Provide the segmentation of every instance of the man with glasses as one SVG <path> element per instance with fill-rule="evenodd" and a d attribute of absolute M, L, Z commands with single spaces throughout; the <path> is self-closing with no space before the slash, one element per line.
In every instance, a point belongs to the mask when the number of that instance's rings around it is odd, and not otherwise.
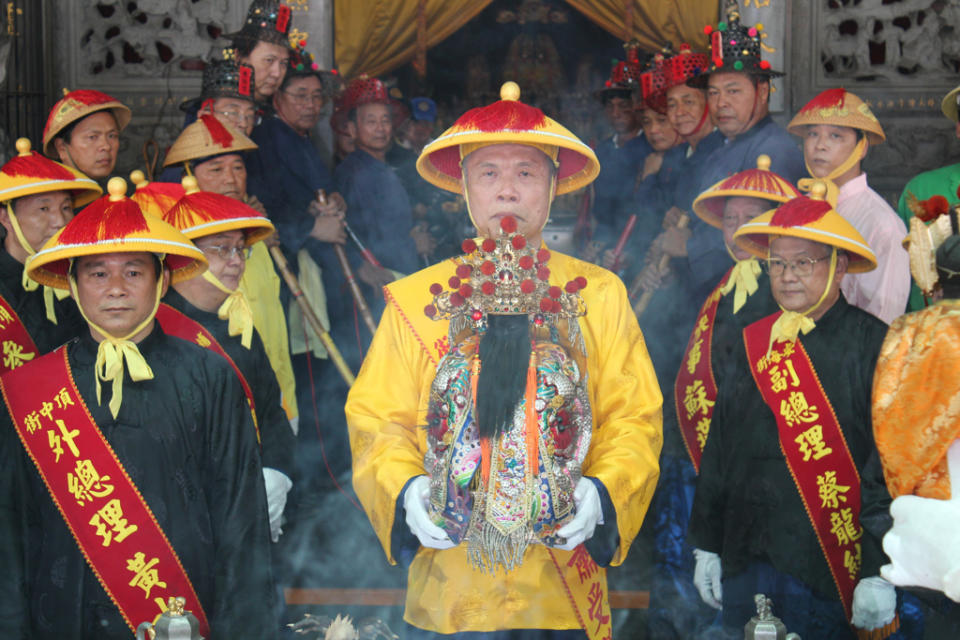
<path fill-rule="evenodd" d="M 247 64 L 239 63 L 233 58 L 207 62 L 203 72 L 201 93 L 199 97 L 183 102 L 180 107 L 186 113 L 185 126 L 195 121 L 198 114 L 210 114 L 228 123 L 248 137 L 260 120 L 254 98 L 256 87 L 256 78 L 254 68 Z"/>
<path fill-rule="evenodd" d="M 185 195 L 164 214 L 164 220 L 194 242 L 206 257 L 210 268 L 199 276 L 175 283 L 165 295 L 157 313 L 157 318 L 165 332 L 200 344 L 224 357 L 236 374 L 247 396 L 257 431 L 267 497 L 271 537 L 275 543 L 282 532 L 281 521 L 293 475 L 294 434 L 282 407 L 280 387 L 272 371 L 259 333 L 255 330 L 252 310 L 240 286 L 253 245 L 272 234 L 273 226 L 266 218 L 251 208 L 222 195 L 200 191 L 195 178 L 187 177 L 183 180 Z"/>
<path fill-rule="evenodd" d="M 755 612 L 753 594 L 762 593 L 784 605 L 777 611 L 789 629 L 807 638 L 850 638 L 850 625 L 887 637 L 894 623 L 897 596 L 893 587 L 879 577 L 879 569 L 886 561 L 880 542 L 889 501 L 871 429 L 870 401 L 873 373 L 887 326 L 880 320 L 845 301 L 840 289 L 845 274 L 869 271 L 877 266 L 875 255 L 857 231 L 823 199 L 827 188 L 821 181 L 813 186 L 810 197 L 800 196 L 742 225 L 733 236 L 738 245 L 756 257 L 766 259 L 772 295 L 782 310 L 748 325 L 721 377 L 707 443 L 703 453 L 689 530 L 690 541 L 696 548 L 695 582 L 704 601 L 721 610 L 724 628 L 741 630 Z M 695 407 L 702 401 L 694 392 L 683 401 Z"/>

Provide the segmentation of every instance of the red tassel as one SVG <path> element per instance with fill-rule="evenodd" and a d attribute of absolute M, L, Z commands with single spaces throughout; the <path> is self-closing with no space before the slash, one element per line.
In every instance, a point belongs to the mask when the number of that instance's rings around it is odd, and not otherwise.
<path fill-rule="evenodd" d="M 814 110 L 826 109 L 833 107 L 841 107 L 845 101 L 846 90 L 842 88 L 836 88 L 823 91 L 815 97 L 801 109 L 800 113 L 807 113 Z"/>
<path fill-rule="evenodd" d="M 539 440 L 540 432 L 536 409 L 537 383 L 537 366 L 535 345 L 532 346 L 526 381 L 525 396 L 525 441 L 528 467 L 528 473 L 532 476 L 537 476 L 539 472 Z"/>
<path fill-rule="evenodd" d="M 920 202 L 924 211 L 924 215 L 918 216 L 923 222 L 929 222 L 935 219 L 941 215 L 949 213 L 949 201 L 943 196 L 938 194 L 930 197 L 926 200 Z"/>
<path fill-rule="evenodd" d="M 242 64 L 238 66 L 238 93 L 243 96 L 251 96 L 252 67 Z"/>
<path fill-rule="evenodd" d="M 60 237 L 60 244 L 91 244 L 99 241 L 116 239 L 121 241 L 133 233 L 149 231 L 149 227 L 138 205 L 128 198 L 118 201 L 111 201 L 109 196 L 104 196 L 92 203 L 80 212 L 64 229 Z"/>
<path fill-rule="evenodd" d="M 277 12 L 276 31 L 283 33 L 286 33 L 291 19 L 291 10 L 289 6 L 281 4 L 278 8 Z"/>
<path fill-rule="evenodd" d="M 78 102 L 84 105 L 91 105 L 102 104 L 116 101 L 116 99 L 109 95 L 95 90 L 74 90 L 67 95 L 68 99 Z"/>
<path fill-rule="evenodd" d="M 805 226 L 821 219 L 827 212 L 831 210 L 831 206 L 828 202 L 820 200 L 814 200 L 805 196 L 800 196 L 780 206 L 771 218 L 770 224 L 774 226 L 785 227 Z"/>
<path fill-rule="evenodd" d="M 213 142 L 224 148 L 229 147 L 233 141 L 233 137 L 230 133 L 216 117 L 208 114 L 200 115 L 200 117 L 211 136 Z"/>
<path fill-rule="evenodd" d="M 163 215 L 178 203 L 184 194 L 184 188 L 178 183 L 153 182 L 141 188 L 137 189 L 131 197 L 145 212 L 159 211 Z"/>
<path fill-rule="evenodd" d="M 22 177 L 74 181 L 78 179 L 70 170 L 55 162 L 47 159 L 36 152 L 32 152 L 28 155 L 13 157 L 3 168 L 3 173 L 12 177 Z"/>
<path fill-rule="evenodd" d="M 515 131 L 532 129 L 546 125 L 546 117 L 540 109 L 517 101 L 509 100 L 500 100 L 490 105 L 472 109 L 463 115 L 456 123 L 459 128 L 466 129 L 477 129 L 486 132 L 509 130 Z"/>
<path fill-rule="evenodd" d="M 164 214 L 164 220 L 176 228 L 182 230 L 202 222 L 254 217 L 262 217 L 261 214 L 232 198 L 214 193 L 201 191 L 189 194 L 180 200 Z"/>

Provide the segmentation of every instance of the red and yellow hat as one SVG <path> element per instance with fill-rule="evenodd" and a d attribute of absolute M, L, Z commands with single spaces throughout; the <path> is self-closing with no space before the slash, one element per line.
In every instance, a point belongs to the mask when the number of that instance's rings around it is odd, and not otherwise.
<path fill-rule="evenodd" d="M 219 194 L 200 190 L 195 177 L 187 176 L 182 179 L 183 197 L 164 213 L 163 220 L 178 230 L 191 240 L 205 236 L 233 230 L 244 231 L 247 247 L 270 236 L 274 230 L 273 224 L 264 216 L 239 200 Z"/>
<path fill-rule="evenodd" d="M 813 185 L 810 196 L 798 196 L 775 209 L 767 212 L 742 225 L 734 234 L 734 240 L 742 248 L 758 258 L 766 259 L 769 254 L 769 246 L 772 239 L 779 237 L 796 237 L 824 244 L 847 252 L 849 256 L 848 273 L 860 273 L 873 270 L 877 265 L 877 258 L 861 234 L 848 222 L 825 200 L 826 186 L 823 181 L 818 180 Z"/>
<path fill-rule="evenodd" d="M 383 82 L 377 78 L 370 78 L 365 73 L 350 82 L 345 89 L 340 99 L 338 109 L 342 109 L 346 112 L 366 104 L 391 104 L 391 100 Z"/>
<path fill-rule="evenodd" d="M 770 170 L 771 158 L 765 154 L 757 156 L 757 167 L 737 173 L 716 183 L 698 196 L 693 203 L 693 211 L 700 219 L 714 227 L 722 228 L 723 210 L 727 197 L 748 197 L 761 199 L 782 204 L 802 194 L 788 181 Z"/>
<path fill-rule="evenodd" d="M 25 196 L 54 191 L 69 191 L 72 195 L 74 207 L 80 207 L 93 201 L 102 193 L 102 189 L 95 181 L 76 170 L 49 159 L 32 150 L 30 141 L 26 138 L 21 138 L 16 141 L 17 155 L 0 168 L 0 202 L 8 201 Z"/>
<path fill-rule="evenodd" d="M 856 95 L 841 88 L 824 90 L 801 108 L 787 126 L 787 130 L 794 135 L 803 136 L 805 126 L 822 124 L 847 127 L 863 131 L 872 146 L 884 142 L 885 135 L 879 122 L 866 103 Z"/>
<path fill-rule="evenodd" d="M 52 157 L 55 152 L 53 145 L 53 138 L 68 125 L 87 116 L 99 111 L 108 110 L 113 114 L 117 122 L 118 129 L 122 131 L 129 123 L 132 117 L 132 112 L 127 106 L 111 96 L 95 90 L 80 90 L 70 91 L 63 89 L 64 96 L 54 105 L 49 114 L 43 133 L 43 151 L 45 155 Z"/>
<path fill-rule="evenodd" d="M 531 146 L 541 150 L 558 163 L 557 195 L 574 191 L 587 185 L 595 179 L 601 168 L 593 150 L 563 126 L 545 115 L 540 109 L 520 102 L 520 88 L 515 82 L 506 82 L 501 89 L 501 100 L 486 106 L 470 109 L 439 137 L 424 148 L 417 162 L 417 170 L 424 179 L 437 187 L 456 193 L 461 193 L 462 185 L 461 158 L 481 147 L 496 144 L 521 144 Z"/>
<path fill-rule="evenodd" d="M 184 190 L 181 184 L 173 182 L 148 182 L 143 172 L 138 169 L 130 173 L 130 180 L 135 186 L 135 190 L 131 198 L 140 208 L 143 213 L 162 219 L 164 215 L 184 194 Z"/>
<path fill-rule="evenodd" d="M 137 203 L 126 197 L 127 181 L 115 176 L 108 183 L 108 194 L 90 204 L 52 237 L 39 252 L 28 258 L 25 268 L 29 276 L 41 284 L 61 289 L 69 289 L 68 273 L 70 260 L 81 256 L 120 252 L 147 252 L 163 255 L 165 264 L 171 270 L 171 281 L 175 283 L 193 277 L 207 268 L 207 261 L 203 254 L 188 238 L 164 221 L 143 213 Z"/>
<path fill-rule="evenodd" d="M 228 123 L 224 122 L 209 114 L 199 115 L 198 120 L 184 128 L 167 153 L 163 163 L 164 167 L 219 155 L 241 152 L 256 149 L 257 145 L 245 135 Z"/>

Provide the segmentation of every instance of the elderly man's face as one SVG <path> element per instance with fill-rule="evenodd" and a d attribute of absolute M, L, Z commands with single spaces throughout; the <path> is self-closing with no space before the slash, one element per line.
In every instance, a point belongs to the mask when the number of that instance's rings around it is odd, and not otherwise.
<path fill-rule="evenodd" d="M 324 96 L 321 82 L 315 75 L 290 80 L 283 90 L 276 94 L 274 104 L 279 117 L 301 135 L 306 135 L 312 130 L 319 120 L 324 102 Z"/>
<path fill-rule="evenodd" d="M 481 148 L 469 154 L 464 160 L 464 184 L 472 218 L 480 234 L 487 237 L 496 237 L 499 232 L 500 219 L 512 215 L 517 219 L 519 231 L 533 243 L 539 243 L 541 231 L 549 216 L 551 201 L 556 185 L 551 179 L 554 174 L 551 160 L 541 151 L 528 145 L 516 144 L 498 144 Z"/>
<path fill-rule="evenodd" d="M 827 245 L 809 240 L 792 237 L 777 237 L 770 243 L 770 265 L 771 291 L 776 302 L 787 311 L 803 312 L 814 306 L 820 299 L 827 287 L 830 274 L 830 256 L 832 249 Z M 841 279 L 846 271 L 847 257 L 842 253 L 837 260 L 836 272 L 830 290 L 821 306 L 811 315 L 816 320 L 837 298 Z"/>
<path fill-rule="evenodd" d="M 72 130 L 69 143 L 62 139 L 56 139 L 54 145 L 61 162 L 75 168 L 93 179 L 104 179 L 112 173 L 116 163 L 119 146 L 120 132 L 114 115 L 108 111 L 98 111 L 82 119 Z"/>
<path fill-rule="evenodd" d="M 354 138 L 356 148 L 361 149 L 377 157 L 385 153 L 392 143 L 393 128 L 390 105 L 377 103 L 363 104 L 356 108 L 355 121 L 351 120 L 348 124 L 348 131 Z"/>
<path fill-rule="evenodd" d="M 768 111 L 767 102 L 770 86 L 768 81 L 759 82 L 755 87 L 751 78 L 744 73 L 736 72 L 722 72 L 709 75 L 707 98 L 711 116 L 723 135 L 732 139 L 752 128 Z"/>
<path fill-rule="evenodd" d="M 609 97 L 604 104 L 604 113 L 615 133 L 622 135 L 635 131 L 640 125 L 638 111 L 635 104 L 629 97 Z"/>
<path fill-rule="evenodd" d="M 195 244 L 205 255 L 208 261 L 210 273 L 220 281 L 226 288 L 234 290 L 238 288 L 245 269 L 246 249 L 246 239 L 244 233 L 240 230 L 232 230 L 216 234 L 201 237 L 194 240 Z M 214 286 L 201 278 L 195 279 L 210 287 Z"/>
<path fill-rule="evenodd" d="M 283 46 L 263 41 L 259 41 L 248 56 L 239 58 L 239 62 L 248 64 L 254 68 L 255 88 L 255 96 L 258 101 L 262 101 L 272 96 L 277 90 L 284 77 L 289 63 L 290 53 L 289 49 Z"/>
<path fill-rule="evenodd" d="M 200 114 L 209 113 L 232 126 L 248 136 L 251 134 L 257 122 L 256 105 L 251 101 L 238 98 L 226 97 L 213 99 L 212 107 L 200 110 Z"/>
<path fill-rule="evenodd" d="M 53 191 L 21 197 L 15 200 L 12 207 L 24 238 L 33 250 L 37 251 L 59 230 L 67 224 L 73 217 L 72 197 L 68 191 Z M 6 231 L 4 245 L 9 254 L 20 262 L 25 262 L 27 254 L 18 241 L 13 228 L 13 222 L 4 206 L 0 210 L 0 223 Z"/>
<path fill-rule="evenodd" d="M 238 154 L 228 154 L 211 159 L 195 166 L 194 171 L 200 190 L 216 193 L 240 200 L 246 195 L 246 186 L 247 174 L 243 158 Z"/>
<path fill-rule="evenodd" d="M 725 243 L 737 260 L 744 260 L 749 258 L 751 254 L 738 246 L 733 239 L 734 234 L 740 226 L 774 207 L 771 203 L 765 200 L 751 197 L 736 196 L 727 198 L 724 204 L 722 223 L 722 230 Z"/>
<path fill-rule="evenodd" d="M 678 85 L 667 89 L 667 109 L 666 114 L 674 128 L 680 135 L 685 137 L 690 136 L 696 131 L 702 120 L 706 106 L 706 96 L 702 90 L 683 85 Z"/>
<path fill-rule="evenodd" d="M 674 146 L 679 140 L 678 135 L 665 114 L 662 114 L 651 108 L 644 108 L 641 113 L 641 124 L 644 134 L 654 151 L 659 152 L 668 150 Z"/>

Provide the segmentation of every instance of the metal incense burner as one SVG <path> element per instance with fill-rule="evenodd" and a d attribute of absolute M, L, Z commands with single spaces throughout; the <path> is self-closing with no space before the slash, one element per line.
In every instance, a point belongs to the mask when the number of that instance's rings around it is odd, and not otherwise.
<path fill-rule="evenodd" d="M 763 594 L 756 594 L 754 598 L 757 610 L 757 614 L 745 625 L 744 634 L 744 640 L 802 640 L 797 633 L 788 633 L 784 624 L 781 620 L 772 614 L 772 601 Z"/>
<path fill-rule="evenodd" d="M 197 618 L 189 611 L 184 611 L 186 601 L 184 597 L 169 598 L 168 609 L 161 614 L 153 625 L 145 621 L 137 627 L 136 640 L 204 640 L 199 633 L 199 624 Z"/>

